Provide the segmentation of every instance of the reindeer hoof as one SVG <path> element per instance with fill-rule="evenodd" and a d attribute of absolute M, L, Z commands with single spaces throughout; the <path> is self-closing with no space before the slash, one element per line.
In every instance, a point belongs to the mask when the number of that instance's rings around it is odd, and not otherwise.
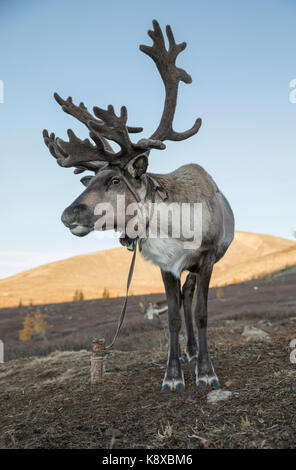
<path fill-rule="evenodd" d="M 196 365 L 195 374 L 196 372 L 196 386 L 203 389 L 208 385 L 213 387 L 216 388 L 220 387 L 220 383 L 218 378 L 212 365 L 211 360 L 204 362 L 199 361 Z"/>
<path fill-rule="evenodd" d="M 221 385 L 219 379 L 217 377 L 213 377 L 215 378 L 212 378 L 210 385 L 215 388 L 219 388 Z"/>
<path fill-rule="evenodd" d="M 200 379 L 199 378 L 196 382 L 196 385 L 197 387 L 202 389 L 206 388 L 207 384 L 207 379 L 203 378 Z"/>
<path fill-rule="evenodd" d="M 180 392 L 185 390 L 185 386 L 184 379 L 164 379 L 161 390 L 162 392 L 167 391 L 173 391 Z"/>
<path fill-rule="evenodd" d="M 216 388 L 220 387 L 220 383 L 219 380 L 215 374 L 215 376 L 211 376 L 205 375 L 207 376 L 199 377 L 196 380 L 196 386 L 199 388 L 203 389 L 207 387 L 207 385 L 209 385 L 215 388 Z"/>

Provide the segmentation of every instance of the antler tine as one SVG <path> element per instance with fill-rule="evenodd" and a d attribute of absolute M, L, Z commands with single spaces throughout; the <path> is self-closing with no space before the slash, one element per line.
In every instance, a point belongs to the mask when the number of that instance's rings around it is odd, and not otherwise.
<path fill-rule="evenodd" d="M 90 129 L 89 125 L 89 121 L 99 122 L 87 109 L 87 108 L 82 101 L 79 106 L 75 105 L 72 100 L 72 97 L 68 97 L 67 100 L 62 99 L 55 91 L 54 97 L 57 102 L 62 108 L 63 111 L 71 115 L 87 126 L 89 130 Z M 133 133 L 138 133 L 143 131 L 143 127 L 132 127 L 128 126 L 127 128 L 128 132 Z M 111 150 L 111 147 L 108 149 Z"/>
<path fill-rule="evenodd" d="M 63 167 L 62 163 L 66 155 L 62 153 L 62 149 L 59 149 L 56 142 L 55 134 L 53 133 L 49 134 L 47 130 L 43 130 L 43 137 L 45 145 L 47 146 L 52 156 L 56 159 L 58 164 Z"/>
<path fill-rule="evenodd" d="M 131 143 L 126 126 L 127 118 L 127 110 L 125 106 L 121 107 L 120 117 L 116 115 L 113 106 L 109 104 L 107 110 L 97 107 L 93 108 L 95 115 L 101 119 L 101 123 L 91 121 L 89 124 L 91 128 L 96 131 L 100 135 L 117 143 L 122 149 L 114 155 L 113 163 L 117 161 L 120 166 L 124 167 L 128 161 L 132 160 L 136 156 L 142 153 L 148 152 L 152 148 L 161 150 L 165 148 L 165 145 L 160 140 L 150 139 L 141 139 L 136 143 Z"/>
<path fill-rule="evenodd" d="M 152 58 L 155 63 L 164 83 L 166 95 L 162 117 L 158 127 L 151 137 L 151 139 L 168 140 L 178 141 L 186 139 L 197 133 L 201 125 L 201 119 L 198 118 L 192 128 L 183 132 L 178 132 L 174 131 L 172 125 L 176 107 L 179 82 L 189 83 L 193 82 L 191 76 L 183 69 L 177 67 L 175 63 L 178 55 L 186 48 L 186 42 L 176 44 L 170 25 L 165 28 L 169 43 L 168 51 L 165 46 L 165 42 L 163 34 L 158 22 L 154 19 L 153 24 L 154 29 L 147 31 L 153 42 L 152 46 L 141 45 L 140 50 Z"/>
<path fill-rule="evenodd" d="M 70 96 L 65 100 L 62 98 L 55 91 L 54 97 L 57 102 L 61 107 L 64 112 L 71 115 L 77 119 L 84 124 L 85 124 L 88 129 L 90 129 L 89 125 L 89 121 L 96 120 L 94 116 L 89 112 L 82 101 L 78 106 L 74 104 Z M 103 138 L 104 145 L 107 150 L 112 152 L 113 150 L 110 144 Z"/>
<path fill-rule="evenodd" d="M 96 173 L 99 170 L 106 166 L 106 162 L 91 161 L 93 162 L 88 162 L 82 165 L 82 164 L 78 166 L 75 167 L 74 174 L 79 174 L 87 170 L 92 171 Z"/>
<path fill-rule="evenodd" d="M 87 138 L 83 141 L 76 137 L 73 131 L 70 128 L 67 132 L 69 137 L 69 142 L 63 141 L 62 139 L 56 138 L 54 133 L 49 134 L 47 130 L 43 130 L 43 135 L 44 141 L 50 152 L 60 166 L 65 167 L 75 167 L 74 173 L 77 174 L 87 170 L 93 171 L 95 172 L 102 167 L 102 165 L 109 161 L 113 163 L 114 157 L 114 153 L 106 150 L 102 141 L 99 141 L 99 137 L 97 135 L 92 137 L 96 143 L 96 147 L 93 146 Z M 99 154 L 99 150 L 103 153 Z"/>
<path fill-rule="evenodd" d="M 124 154 L 130 152 L 132 149 L 132 144 L 129 138 L 128 131 L 126 126 L 127 118 L 127 110 L 125 106 L 122 106 L 121 109 L 120 116 L 117 116 L 112 105 L 109 105 L 107 110 L 97 107 L 93 108 L 95 116 L 101 119 L 99 122 L 95 121 L 90 121 L 89 125 L 92 130 L 97 132 L 104 137 L 117 143 L 122 149 L 114 156 L 120 157 Z"/>
<path fill-rule="evenodd" d="M 101 121 L 96 120 L 94 116 L 90 114 L 83 103 L 78 106 L 74 105 L 70 96 L 66 101 L 55 92 L 54 97 L 55 99 L 65 112 L 71 115 L 87 126 L 90 131 L 90 136 L 97 146 L 93 146 L 88 139 L 80 140 L 70 128 L 68 131 L 69 142 L 55 137 L 53 133 L 49 135 L 47 131 L 43 131 L 44 142 L 47 146 L 59 165 L 65 167 L 76 167 L 75 173 L 79 173 L 87 169 L 95 171 L 102 165 L 102 162 L 114 162 L 114 152 L 108 141 L 102 136 L 90 128 L 89 122 L 95 120 L 99 125 Z M 140 131 L 142 128 L 134 128 Z"/>
<path fill-rule="evenodd" d="M 91 119 L 95 119 L 94 118 L 91 113 L 90 114 L 82 101 L 78 106 L 74 104 L 71 97 L 70 96 L 65 100 L 58 95 L 55 91 L 54 96 L 54 97 L 57 102 L 61 107 L 64 112 L 71 115 L 77 119 L 84 124 L 89 128 L 88 123 Z"/>
<path fill-rule="evenodd" d="M 62 166 L 66 167 L 77 166 L 84 162 L 91 162 L 95 161 L 114 162 L 114 152 L 107 150 L 101 138 L 97 134 L 92 133 L 91 137 L 95 139 L 96 146 L 92 145 L 89 139 L 80 140 L 70 128 L 67 132 L 70 141 L 67 142 L 59 138 L 56 139 L 56 144 L 63 153 L 65 157 L 64 157 Z"/>

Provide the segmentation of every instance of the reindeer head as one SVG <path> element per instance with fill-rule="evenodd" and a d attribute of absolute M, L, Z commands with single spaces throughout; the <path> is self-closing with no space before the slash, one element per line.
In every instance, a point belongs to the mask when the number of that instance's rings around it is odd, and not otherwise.
<path fill-rule="evenodd" d="M 79 106 L 74 105 L 70 97 L 65 101 L 55 92 L 54 97 L 65 112 L 73 116 L 87 126 L 92 143 L 88 139 L 80 140 L 72 130 L 68 130 L 69 141 L 65 141 L 44 130 L 43 135 L 45 143 L 58 164 L 63 167 L 76 167 L 74 173 L 80 173 L 86 170 L 94 171 L 94 176 L 85 176 L 80 181 L 87 187 L 84 191 L 62 214 L 62 222 L 77 236 L 83 236 L 93 230 L 96 219 L 95 208 L 98 203 L 110 203 L 116 214 L 118 195 L 124 196 L 127 205 L 145 184 L 145 175 L 148 165 L 148 157 L 151 149 L 165 150 L 164 140 L 180 141 L 189 138 L 198 132 L 202 121 L 198 118 L 192 128 L 182 133 L 174 131 L 172 125 L 176 107 L 179 82 L 191 83 L 192 79 L 184 70 L 176 66 L 176 57 L 186 48 L 186 42 L 176 44 L 170 26 L 165 27 L 170 47 L 167 50 L 162 32 L 158 22 L 154 19 L 153 24 L 154 29 L 147 32 L 153 41 L 153 46 L 140 45 L 140 50 L 151 57 L 155 63 L 164 83 L 166 96 L 163 113 L 158 128 L 148 139 L 141 139 L 136 143 L 131 142 L 129 134 L 141 132 L 143 128 L 127 126 L 127 108 L 122 106 L 120 116 L 116 116 L 112 104 L 105 110 L 98 107 L 93 107 L 94 117 L 81 102 Z M 118 144 L 121 149 L 115 154 L 108 141 L 112 141 Z M 117 223 L 115 219 L 115 229 Z"/>

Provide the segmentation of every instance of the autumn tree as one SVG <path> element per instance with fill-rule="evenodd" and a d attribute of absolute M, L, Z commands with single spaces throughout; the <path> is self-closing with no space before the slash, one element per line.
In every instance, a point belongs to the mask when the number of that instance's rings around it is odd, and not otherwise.
<path fill-rule="evenodd" d="M 19 331 L 19 337 L 20 341 L 25 342 L 30 341 L 34 332 L 34 321 L 33 317 L 29 314 L 28 313 L 25 317 L 23 324 L 23 329 Z"/>

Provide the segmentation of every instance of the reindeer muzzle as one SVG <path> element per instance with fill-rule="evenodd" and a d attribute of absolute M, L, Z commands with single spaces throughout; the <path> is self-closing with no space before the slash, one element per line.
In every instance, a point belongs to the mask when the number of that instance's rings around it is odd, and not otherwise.
<path fill-rule="evenodd" d="M 71 205 L 65 209 L 61 217 L 63 224 L 70 230 L 72 234 L 81 237 L 86 235 L 94 229 L 93 216 L 92 212 L 86 205 L 82 204 Z"/>

